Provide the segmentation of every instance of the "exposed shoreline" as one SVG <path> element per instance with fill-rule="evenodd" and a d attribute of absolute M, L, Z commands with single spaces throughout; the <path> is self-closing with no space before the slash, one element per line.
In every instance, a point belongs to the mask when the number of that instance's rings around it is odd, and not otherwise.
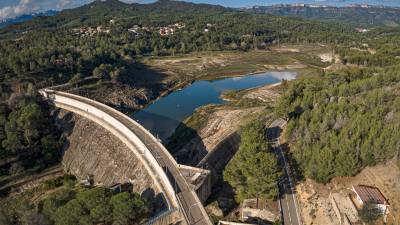
<path fill-rule="evenodd" d="M 292 80 L 296 79 L 298 75 L 298 71 L 283 71 L 268 70 L 264 71 L 259 71 L 251 73 L 241 74 L 243 75 L 226 76 L 222 76 L 216 77 L 212 79 L 202 79 L 202 78 L 190 80 L 190 81 L 180 83 L 176 85 L 170 89 L 164 91 L 156 98 L 150 101 L 144 105 L 140 108 L 134 111 L 133 113 L 144 109 L 158 100 L 184 88 L 188 87 L 194 83 L 198 81 L 202 81 L 206 80 L 209 81 L 222 79 L 238 77 L 244 77 L 254 75 L 258 75 L 262 74 L 269 73 L 274 77 L 283 80 L 281 79 L 288 80 Z M 249 90 L 256 88 L 263 87 L 261 86 L 257 86 L 259 87 L 254 87 L 240 90 L 238 91 Z M 281 85 L 282 81 L 274 84 L 267 84 L 273 86 L 277 86 Z M 288 73 L 288 76 L 281 76 L 282 73 Z M 292 76 L 293 75 L 289 75 L 289 73 L 296 73 L 296 75 Z M 222 97 L 223 95 L 220 97 L 224 100 Z M 275 73 L 279 73 L 280 74 L 275 74 Z"/>

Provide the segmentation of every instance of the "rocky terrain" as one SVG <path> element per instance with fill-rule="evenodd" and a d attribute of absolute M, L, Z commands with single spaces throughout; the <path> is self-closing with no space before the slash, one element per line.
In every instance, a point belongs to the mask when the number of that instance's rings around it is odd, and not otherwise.
<path fill-rule="evenodd" d="M 147 172 L 131 151 L 118 139 L 108 131 L 89 120 L 79 116 L 64 111 L 60 111 L 57 116 L 60 124 L 65 130 L 66 141 L 64 147 L 64 153 L 62 159 L 62 163 L 66 171 L 73 174 L 80 180 L 85 179 L 89 176 L 93 176 L 94 183 L 109 186 L 119 183 L 132 182 L 134 191 L 141 193 L 148 189 L 152 189 L 157 192 L 150 177 Z"/>
<path fill-rule="evenodd" d="M 240 141 L 239 133 L 240 127 L 256 117 L 267 120 L 271 118 L 272 114 L 270 107 L 280 95 L 280 87 L 277 85 L 267 85 L 260 87 L 237 91 L 228 93 L 222 96 L 229 103 L 220 105 L 209 105 L 199 108 L 190 118 L 186 119 L 184 123 L 187 129 L 193 129 L 196 134 L 182 146 L 178 149 L 174 149 L 174 155 L 182 162 L 186 164 L 212 167 L 216 167 L 222 170 L 224 165 L 217 166 L 216 164 L 221 163 L 220 159 L 227 163 L 236 150 Z M 179 128 L 174 135 L 178 135 L 175 138 L 179 140 L 179 135 L 185 135 Z"/>
<path fill-rule="evenodd" d="M 334 198 L 338 208 L 349 217 L 350 221 L 354 224 L 362 224 L 355 209 L 351 200 L 348 196 L 352 194 L 351 187 L 354 185 L 369 185 L 379 188 L 383 195 L 388 199 L 390 206 L 386 224 L 398 224 L 400 220 L 400 170 L 392 161 L 388 163 L 366 168 L 354 177 L 348 177 L 336 178 L 326 185 L 320 184 L 310 180 L 303 181 L 297 186 L 297 190 L 302 212 L 303 219 L 306 225 L 316 224 L 339 225 L 340 222 L 333 206 L 332 197 Z M 375 224 L 383 224 L 382 218 Z"/>
<path fill-rule="evenodd" d="M 219 144 L 233 134 L 238 131 L 239 127 L 251 116 L 261 112 L 263 109 L 262 107 L 258 107 L 246 109 L 226 109 L 222 106 L 216 108 L 209 116 L 209 118 L 203 126 L 197 131 L 198 136 L 197 136 L 191 140 L 182 148 L 174 155 L 178 156 L 183 155 L 187 156 L 185 162 L 191 165 L 195 165 L 199 163 L 203 157 L 210 152 L 214 151 Z"/>

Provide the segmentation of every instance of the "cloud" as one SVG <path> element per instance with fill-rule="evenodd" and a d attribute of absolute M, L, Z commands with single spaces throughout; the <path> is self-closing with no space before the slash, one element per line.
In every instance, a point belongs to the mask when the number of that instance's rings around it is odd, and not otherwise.
<path fill-rule="evenodd" d="M 25 13 L 34 12 L 34 10 L 38 10 L 38 6 L 37 8 L 33 3 L 33 0 L 20 0 L 19 4 L 14 6 L 7 6 L 0 9 L 0 19 L 4 19 L 21 15 Z"/>
<path fill-rule="evenodd" d="M 48 10 L 52 9 L 59 10 L 67 8 L 75 7 L 88 2 L 91 0 L 19 0 L 18 4 L 2 7 L 4 8 L 0 8 L 0 20 L 4 19 L 11 18 L 25 14 L 30 14 Z"/>
<path fill-rule="evenodd" d="M 72 4 L 72 0 L 60 0 L 60 1 L 57 5 L 58 8 L 63 8 L 67 7 Z"/>
<path fill-rule="evenodd" d="M 46 11 L 51 9 L 56 10 L 60 10 L 68 8 L 72 8 L 77 7 L 91 2 L 95 0 L 18 0 L 14 0 L 18 4 L 11 5 L 7 5 L 0 9 L 0 21 L 9 18 L 13 18 L 25 14 L 29 14 Z M 147 2 L 150 0 L 121 0 L 128 3 Z"/>

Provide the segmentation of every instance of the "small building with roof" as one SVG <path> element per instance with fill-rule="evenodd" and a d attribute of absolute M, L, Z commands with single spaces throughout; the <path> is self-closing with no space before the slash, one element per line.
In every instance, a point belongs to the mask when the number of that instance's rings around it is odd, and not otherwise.
<path fill-rule="evenodd" d="M 360 185 L 356 186 L 353 186 L 352 189 L 356 196 L 357 203 L 361 205 L 362 206 L 365 204 L 370 203 L 374 204 L 380 209 L 383 214 L 386 214 L 388 211 L 388 207 L 389 205 L 387 200 L 378 188 L 370 186 L 364 185 Z"/>
<path fill-rule="evenodd" d="M 221 222 L 221 219 L 218 223 L 218 225 L 257 225 L 255 224 L 246 223 L 238 222 L 222 221 Z"/>
<path fill-rule="evenodd" d="M 241 219 L 244 221 L 252 223 L 260 224 L 261 221 L 265 221 L 274 222 L 280 219 L 279 208 L 277 202 L 273 202 L 266 200 L 258 198 L 253 198 L 255 199 L 245 199 L 242 204 L 241 211 Z"/>

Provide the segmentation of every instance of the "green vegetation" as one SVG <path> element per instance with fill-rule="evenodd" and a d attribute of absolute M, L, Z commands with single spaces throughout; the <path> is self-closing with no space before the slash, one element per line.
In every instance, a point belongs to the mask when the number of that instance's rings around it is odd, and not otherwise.
<path fill-rule="evenodd" d="M 353 176 L 363 168 L 399 156 L 400 122 L 400 29 L 384 27 L 371 29 L 367 34 L 357 33 L 353 27 L 341 24 L 243 12 L 204 4 L 199 5 L 177 1 L 162 0 L 152 4 L 127 4 L 114 0 L 100 1 L 75 9 L 66 10 L 53 17 L 42 18 L 0 29 L 0 160 L 17 159 L 0 168 L 1 178 L 29 171 L 39 171 L 57 163 L 62 142 L 59 132 L 51 119 L 51 108 L 36 96 L 37 89 L 58 84 L 68 84 L 76 90 L 84 86 L 95 92 L 99 87 L 115 87 L 121 84 L 134 88 L 160 87 L 164 89 L 171 87 L 150 75 L 161 71 L 151 71 L 145 63 L 146 59 L 200 52 L 253 52 L 226 66 L 216 66 L 205 70 L 204 75 L 247 73 L 290 63 L 306 67 L 306 72 L 313 73 L 313 77 L 305 77 L 287 83 L 288 88 L 276 108 L 276 115 L 289 119 L 287 137 L 291 144 L 292 158 L 306 177 L 312 178 L 320 182 L 328 182 L 333 176 Z M 38 203 L 25 198 L 1 199 L 0 224 L 120 224 L 139 223 L 148 215 L 148 204 L 137 195 L 127 192 L 116 194 L 104 188 L 83 189 L 74 187 L 72 181 L 56 180 L 48 183 L 43 188 L 52 192 Z M 265 138 L 263 124 L 255 122 L 244 127 L 239 151 L 230 162 L 224 172 L 224 179 L 235 189 L 237 202 L 249 198 L 275 199 L 278 193 L 277 180 L 281 174 L 276 157 L 268 148 Z M 319 69 L 331 64 L 322 62 L 316 55 L 284 51 L 279 54 L 269 54 L 270 48 L 289 44 L 309 45 L 310 43 L 323 46 L 339 55 L 347 69 L 334 72 L 323 72 Z M 186 142 L 196 136 L 196 131 L 204 125 L 210 113 L 206 110 L 193 116 L 178 127 L 167 147 L 173 152 L 180 149 Z M 160 28 L 178 23 L 185 25 L 168 35 L 160 35 Z M 236 101 L 231 107 L 248 107 L 258 105 L 256 101 Z M 127 30 L 136 26 L 137 30 L 133 32 Z M 271 65 L 265 65 L 267 58 Z M 226 93 L 232 98 L 234 93 Z"/>
<path fill-rule="evenodd" d="M 366 203 L 358 213 L 359 213 L 361 220 L 367 224 L 372 224 L 382 216 L 382 213 L 378 207 L 373 203 Z"/>
<path fill-rule="evenodd" d="M 289 118 L 287 130 L 288 139 L 292 142 L 292 151 L 294 158 L 298 163 L 306 176 L 325 183 L 335 176 L 350 176 L 354 175 L 366 166 L 371 166 L 399 155 L 398 145 L 400 124 L 400 88 L 399 84 L 400 80 L 399 66 L 386 68 L 364 69 L 349 69 L 319 76 L 303 78 L 289 83 L 289 88 L 282 97 L 276 111 L 278 115 Z"/>
<path fill-rule="evenodd" d="M 322 7 L 318 8 L 310 7 L 282 6 L 281 7 L 275 6 L 272 7 L 268 6 L 260 6 L 258 7 L 245 10 L 251 12 L 272 14 L 275 15 L 300 17 L 310 19 L 315 19 L 323 21 L 339 22 L 356 26 L 370 27 L 387 26 L 396 27 L 400 25 L 400 9 L 374 7 L 370 8 L 356 7 Z"/>
<path fill-rule="evenodd" d="M 299 169 L 306 177 L 314 179 L 320 182 L 327 182 L 335 176 L 353 176 L 365 167 L 374 165 L 396 157 L 400 154 L 398 149 L 400 133 L 399 111 L 400 51 L 400 31 L 395 28 L 387 28 L 383 27 L 373 29 L 366 35 L 361 36 L 357 42 L 351 44 L 335 45 L 334 52 L 339 55 L 343 63 L 348 66 L 334 72 L 323 72 L 289 82 L 288 88 L 280 100 L 275 112 L 279 116 L 289 119 L 286 135 L 291 144 L 292 159 L 294 165 L 299 165 Z"/>
<path fill-rule="evenodd" d="M 97 187 L 91 189 L 80 191 L 76 193 L 63 190 L 52 194 L 42 202 L 43 205 L 42 212 L 46 216 L 57 225 L 82 224 L 96 224 L 100 223 L 105 224 L 118 224 L 122 225 L 127 224 L 139 224 L 145 218 L 148 216 L 148 207 L 146 202 L 141 199 L 139 195 L 125 192 L 114 194 L 108 189 L 101 187 Z"/>
<path fill-rule="evenodd" d="M 278 194 L 278 188 L 277 184 L 278 180 L 281 175 L 281 171 L 278 165 L 276 155 L 268 150 L 268 146 L 265 137 L 265 126 L 260 122 L 252 122 L 244 127 L 241 134 L 241 143 L 238 151 L 229 163 L 223 173 L 224 179 L 226 181 L 234 188 L 236 195 L 236 200 L 239 202 L 249 198 L 277 199 Z"/>
<path fill-rule="evenodd" d="M 202 107 L 198 110 L 191 116 L 182 123 L 180 123 L 174 132 L 169 138 L 166 147 L 172 154 L 180 149 L 193 138 L 197 136 L 197 131 L 204 126 L 213 110 L 215 106 L 211 105 L 207 105 L 209 106 Z"/>
<path fill-rule="evenodd" d="M 209 5 L 197 5 L 188 3 L 164 0 L 156 3 L 147 5 L 133 4 L 129 5 L 116 1 L 96 1 L 91 4 L 76 9 L 66 10 L 52 17 L 37 19 L 15 26 L 0 30 L 0 78 L 2 94 L 2 99 L 6 100 L 12 91 L 30 84 L 36 87 L 41 87 L 70 82 L 75 83 L 80 79 L 91 76 L 104 82 L 117 82 L 133 84 L 132 80 L 138 79 L 141 70 L 140 65 L 136 60 L 144 56 L 161 56 L 206 51 L 234 50 L 245 51 L 256 49 L 265 49 L 274 44 L 283 43 L 351 43 L 358 34 L 345 27 L 333 24 L 265 15 L 256 15 L 248 13 L 238 12 L 223 8 Z M 185 27 L 176 30 L 173 35 L 162 36 L 158 33 L 160 27 L 176 23 L 184 23 Z M 110 31 L 109 33 L 102 32 L 84 36 L 74 29 L 88 26 L 101 27 Z M 138 34 L 127 31 L 137 24 L 140 28 Z M 209 33 L 203 30 L 209 24 Z M 110 24 L 111 19 L 116 22 Z"/>
<path fill-rule="evenodd" d="M 148 217 L 149 209 L 149 204 L 137 194 L 128 192 L 115 193 L 107 188 L 102 187 L 86 188 L 75 186 L 76 181 L 70 176 L 64 176 L 46 182 L 33 190 L 11 197 L 0 199 L 1 208 L 0 209 L 0 224 L 49 224 L 64 225 L 77 224 L 118 224 L 122 225 L 129 224 L 140 224 L 144 219 Z M 36 200 L 41 193 L 41 200 Z"/>
<path fill-rule="evenodd" d="M 41 170 L 57 163 L 59 159 L 62 142 L 60 138 L 60 132 L 51 119 L 49 106 L 34 95 L 18 95 L 14 94 L 7 103 L 0 103 L 0 160 L 16 157 L 18 158 L 8 168 L 7 174 L 17 174 L 22 172 L 26 169 L 35 168 Z M 5 170 L 7 167 L 2 166 Z"/>

